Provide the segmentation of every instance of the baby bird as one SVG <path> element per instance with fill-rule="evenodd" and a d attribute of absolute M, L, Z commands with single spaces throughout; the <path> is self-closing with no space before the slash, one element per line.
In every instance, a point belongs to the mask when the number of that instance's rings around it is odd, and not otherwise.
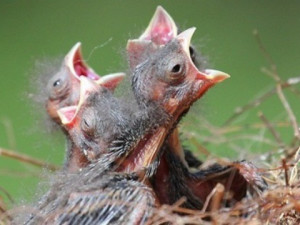
<path fill-rule="evenodd" d="M 88 66 L 84 61 L 82 57 L 81 48 L 81 42 L 76 43 L 65 57 L 63 61 L 62 65 L 58 72 L 49 80 L 47 85 L 46 90 L 48 97 L 46 104 L 46 108 L 49 115 L 52 119 L 58 123 L 60 123 L 60 120 L 57 114 L 57 110 L 63 107 L 77 104 L 79 100 L 79 96 L 80 78 L 82 76 L 89 78 L 96 81 L 103 86 L 113 91 L 120 82 L 121 82 L 125 75 L 124 73 L 117 73 L 108 75 L 101 78 L 100 75 L 96 74 L 93 69 Z"/>
<path fill-rule="evenodd" d="M 46 103 L 46 109 L 50 118 L 58 124 L 61 125 L 61 121 L 57 113 L 59 109 L 64 107 L 78 104 L 80 96 L 80 77 L 86 77 L 95 81 L 102 86 L 113 92 L 114 90 L 122 80 L 125 75 L 124 73 L 117 73 L 108 75 L 101 77 L 97 74 L 83 60 L 81 52 L 81 43 L 77 42 L 65 57 L 59 71 L 49 79 L 46 89 L 47 94 Z M 67 137 L 67 148 L 65 164 L 64 166 L 67 171 L 75 171 L 79 168 L 86 166 L 89 162 L 89 161 L 81 151 L 69 140 L 67 131 L 64 128 L 63 131 Z"/>
<path fill-rule="evenodd" d="M 85 77 L 80 77 L 80 98 L 77 105 L 69 106 L 60 108 L 57 112 L 60 118 L 61 122 L 69 136 L 69 138 L 80 151 L 87 157 L 90 162 L 94 161 L 106 152 L 111 142 L 122 133 L 124 129 L 128 129 L 128 125 L 134 118 L 134 112 L 131 107 L 129 107 L 120 99 L 115 98 L 110 90 Z"/>
<path fill-rule="evenodd" d="M 69 130 L 70 136 L 75 143 L 82 143 L 83 148 L 102 154 L 92 163 L 76 173 L 58 178 L 49 193 L 42 199 L 38 207 L 38 214 L 31 218 L 29 224 L 83 224 L 98 224 L 103 222 L 119 224 L 128 224 L 128 220 L 137 222 L 132 224 L 144 224 L 153 211 L 155 196 L 147 187 L 147 177 L 152 176 L 156 169 L 159 157 L 160 159 L 163 142 L 189 107 L 213 85 L 226 79 L 228 75 L 218 71 L 208 70 L 206 74 L 199 71 L 192 64 L 189 53 L 189 42 L 195 29 L 191 28 L 179 35 L 169 43 L 164 46 L 135 69 L 132 77 L 135 95 L 145 103 L 141 109 L 133 115 L 133 120 L 122 119 L 120 133 L 118 134 L 118 125 L 115 125 L 116 133 L 107 148 L 102 148 L 102 140 L 95 138 L 99 131 L 103 130 L 98 123 L 97 119 L 86 123 L 85 119 L 94 109 L 96 114 L 103 111 L 97 102 L 101 102 L 106 91 L 99 89 L 78 103 L 78 108 L 70 109 L 71 117 L 66 113 L 66 121 L 71 130 L 78 123 L 84 127 L 85 132 L 81 135 L 74 131 Z M 80 80 L 91 82 L 86 78 L 81 76 Z M 69 111 L 65 108 L 60 114 Z M 127 207 L 133 204 L 139 207 Z M 91 133 L 91 126 L 95 129 Z M 125 208 L 127 213 L 123 214 Z M 107 110 L 108 114 L 113 113 Z M 136 189 L 137 193 L 133 194 Z"/>
<path fill-rule="evenodd" d="M 170 15 L 160 6 L 158 6 L 148 26 L 143 33 L 138 39 L 132 40 L 128 43 L 127 48 L 128 58 L 129 64 L 131 69 L 134 69 L 138 64 L 142 62 L 160 47 L 171 41 L 173 39 L 178 35 L 178 29 L 174 21 Z M 187 150 L 177 148 L 175 149 L 180 150 L 176 153 L 181 157 L 183 163 L 189 166 L 195 167 L 201 165 L 201 163 L 192 153 Z M 205 64 L 206 64 L 204 59 L 201 55 L 197 53 L 192 45 L 189 46 L 190 56 L 192 61 L 196 67 L 200 70 L 204 70 Z M 179 134 L 177 137 L 178 147 L 181 146 L 179 138 Z M 174 133 L 178 134 L 177 127 L 174 132 Z"/>
<path fill-rule="evenodd" d="M 193 157 L 186 157 L 191 155 L 184 152 L 181 146 L 177 129 L 175 129 L 163 146 L 164 152 L 161 158 L 161 161 L 156 173 L 153 178 L 152 183 L 160 201 L 164 203 L 172 204 L 179 200 L 183 196 L 187 197 L 186 207 L 197 209 L 201 209 L 206 198 L 218 182 L 222 183 L 233 192 L 233 198 L 239 200 L 246 195 L 248 185 L 247 181 L 253 185 L 262 188 L 266 186 L 264 181 L 258 174 L 250 181 L 241 174 L 237 166 L 239 163 L 229 166 L 223 166 L 216 164 L 205 170 L 200 170 L 194 173 L 190 172 L 188 167 L 195 162 L 198 167 L 201 163 Z M 128 43 L 127 49 L 130 67 L 134 68 L 144 61 L 152 54 L 153 54 L 177 36 L 177 27 L 174 21 L 168 13 L 163 8 L 159 6 L 156 11 L 148 27 L 139 39 L 133 40 Z M 190 44 L 189 51 L 191 59 L 195 67 L 202 70 L 205 64 Z M 260 182 L 252 182 L 258 177 L 260 177 Z M 139 104 L 145 104 L 139 97 Z M 146 82 L 144 86 L 148 86 Z M 246 163 L 244 161 L 241 165 Z"/>

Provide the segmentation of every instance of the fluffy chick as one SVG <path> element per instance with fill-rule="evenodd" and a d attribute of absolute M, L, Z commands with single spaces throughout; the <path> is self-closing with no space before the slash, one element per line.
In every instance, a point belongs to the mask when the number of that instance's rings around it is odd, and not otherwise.
<path fill-rule="evenodd" d="M 57 112 L 62 108 L 78 104 L 80 97 L 80 77 L 86 77 L 95 81 L 102 86 L 113 92 L 116 87 L 122 80 L 125 74 L 123 73 L 116 73 L 101 77 L 91 68 L 84 62 L 81 51 L 81 42 L 76 43 L 65 57 L 58 71 L 57 70 L 47 82 L 46 89 L 44 91 L 46 95 L 43 103 L 45 104 L 48 115 L 58 125 L 63 128 L 61 121 Z M 64 165 L 65 170 L 74 171 L 87 165 L 89 161 L 79 148 L 69 139 L 69 135 L 66 129 L 62 129 L 67 138 L 67 144 L 66 157 Z"/>
<path fill-rule="evenodd" d="M 57 180 L 50 191 L 41 201 L 38 208 L 40 215 L 32 217 L 31 221 L 35 221 L 41 217 L 53 224 L 71 224 L 77 218 L 84 218 L 86 224 L 96 224 L 100 221 L 106 221 L 116 216 L 121 209 L 112 212 L 105 213 L 107 202 L 97 196 L 105 195 L 114 207 L 114 198 L 123 200 L 121 208 L 132 202 L 137 202 L 136 195 L 133 199 L 123 192 L 121 199 L 114 193 L 120 186 L 113 183 L 113 187 L 107 194 L 104 187 L 117 177 L 129 177 L 130 182 L 137 179 L 146 184 L 147 178 L 152 175 L 155 170 L 157 160 L 160 156 L 162 144 L 181 116 L 191 105 L 213 85 L 227 78 L 226 74 L 210 70 L 208 75 L 200 72 L 191 64 L 188 47 L 189 42 L 194 29 L 190 29 L 162 48 L 146 61 L 137 67 L 133 75 L 133 82 L 135 86 L 134 93 L 148 103 L 134 115 L 134 120 L 124 124 L 120 134 L 116 136 L 106 149 L 96 161 L 74 174 L 69 174 Z M 141 209 L 143 213 L 151 214 L 152 209 L 143 204 L 142 208 L 136 208 L 125 215 L 114 222 L 122 224 L 129 217 L 133 217 L 142 224 L 146 216 L 141 216 Z M 75 111 L 76 115 L 72 119 L 70 125 L 76 122 L 76 116 L 80 115 L 81 120 L 80 124 L 85 124 L 83 112 L 90 110 L 87 105 Z M 91 107 L 96 104 L 99 95 L 97 92 L 88 97 L 85 104 L 92 103 Z M 86 135 L 85 144 L 90 147 L 95 148 L 95 152 L 101 151 L 101 144 L 90 143 Z M 153 196 L 148 199 L 141 202 L 154 202 Z M 153 85 L 161 85 L 160 89 L 155 89 Z M 144 86 L 147 82 L 149 89 Z M 68 218 L 65 222 L 62 218 Z M 99 110 L 97 106 L 94 110 Z M 105 177 L 109 177 L 106 182 Z M 78 213 L 82 214 L 77 217 Z"/>

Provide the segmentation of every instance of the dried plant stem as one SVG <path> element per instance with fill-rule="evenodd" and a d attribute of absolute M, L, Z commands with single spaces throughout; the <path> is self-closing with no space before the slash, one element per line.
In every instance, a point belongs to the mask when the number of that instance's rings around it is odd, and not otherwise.
<path fill-rule="evenodd" d="M 272 59 L 270 55 L 264 46 L 257 31 L 254 31 L 254 35 L 256 38 L 259 48 L 266 58 L 270 65 L 271 71 L 270 71 L 265 68 L 263 68 L 263 72 L 264 72 L 268 75 L 273 78 L 276 83 L 276 91 L 279 98 L 283 106 L 287 113 L 291 123 L 294 130 L 294 134 L 299 140 L 300 138 L 300 133 L 298 124 L 295 116 L 284 94 L 283 93 L 282 83 L 283 83 L 279 75 L 278 74 L 276 65 Z"/>
<path fill-rule="evenodd" d="M 223 200 L 225 189 L 225 188 L 222 184 L 218 183 L 215 188 L 216 190 L 215 194 L 212 199 L 212 202 L 210 208 L 212 212 L 214 212 L 220 209 L 222 200 Z"/>
<path fill-rule="evenodd" d="M 282 166 L 284 170 L 284 174 L 286 186 L 288 187 L 289 185 L 289 177 L 288 173 L 289 167 L 287 164 L 286 159 L 282 159 Z"/>
<path fill-rule="evenodd" d="M 292 126 L 294 130 L 294 134 L 300 141 L 300 135 L 299 126 L 297 122 L 297 120 L 284 94 L 283 93 L 282 89 L 280 85 L 277 85 L 277 90 L 278 96 L 280 99 L 288 115 L 291 122 Z"/>
<path fill-rule="evenodd" d="M 0 191 L 2 191 L 11 203 L 14 203 L 14 201 L 12 197 L 7 190 L 4 189 L 4 188 L 0 186 Z"/>
<path fill-rule="evenodd" d="M 3 156 L 12 158 L 20 161 L 23 162 L 34 165 L 39 167 L 46 168 L 52 171 L 55 171 L 59 169 L 59 167 L 55 165 L 47 163 L 41 160 L 36 159 L 24 154 L 18 153 L 14 151 L 1 148 L 0 149 L 0 156 Z"/>
<path fill-rule="evenodd" d="M 234 121 L 241 115 L 247 111 L 258 106 L 267 99 L 273 95 L 277 92 L 277 87 L 275 87 L 270 90 L 257 97 L 257 98 L 241 107 L 237 107 L 234 112 L 232 116 L 231 116 L 223 123 L 222 127 L 228 126 L 229 125 Z M 293 85 L 300 83 L 300 77 L 292 77 L 294 78 L 290 78 L 286 81 L 282 83 L 278 84 L 281 88 L 282 89 L 288 88 L 292 86 Z"/>
<path fill-rule="evenodd" d="M 288 115 L 290 121 L 293 128 L 295 137 L 297 137 L 300 141 L 300 136 L 299 125 L 298 125 L 296 117 L 287 100 L 284 94 L 283 93 L 282 85 L 279 83 L 277 83 L 276 88 L 276 92 L 284 108 Z M 265 68 L 263 68 L 262 71 L 266 74 L 270 75 L 276 81 L 279 79 L 277 74 Z M 281 82 L 280 79 L 279 82 Z"/>
<path fill-rule="evenodd" d="M 265 116 L 262 112 L 259 112 L 259 116 L 261 120 L 265 123 L 266 127 L 270 130 L 271 133 L 274 137 L 278 144 L 279 148 L 281 148 L 285 149 L 285 145 L 282 140 L 279 133 L 275 130 L 273 126 L 270 122 Z"/>

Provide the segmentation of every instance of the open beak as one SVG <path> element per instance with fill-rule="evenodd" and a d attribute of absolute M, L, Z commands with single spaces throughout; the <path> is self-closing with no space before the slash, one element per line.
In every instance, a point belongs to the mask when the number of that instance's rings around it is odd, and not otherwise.
<path fill-rule="evenodd" d="M 96 92 L 101 88 L 104 87 L 112 91 L 114 90 L 123 79 L 125 75 L 124 73 L 116 73 L 114 74 L 110 74 L 106 76 L 104 76 L 95 81 L 84 76 L 80 76 L 79 78 L 80 84 L 80 91 L 78 103 L 77 105 L 68 106 L 66 107 L 60 108 L 57 112 L 63 125 L 71 125 L 75 118 L 78 112 L 83 104 L 90 95 L 91 93 Z"/>
<path fill-rule="evenodd" d="M 75 78 L 79 81 L 79 77 L 84 76 L 89 78 L 93 80 L 97 80 L 101 78 L 100 77 L 96 72 L 95 74 L 94 70 L 87 65 L 84 60 L 81 51 L 81 43 L 79 42 L 75 44 L 65 58 L 65 65 L 73 76 Z"/>
<path fill-rule="evenodd" d="M 230 75 L 225 73 L 221 71 L 209 69 L 206 69 L 205 71 L 205 75 L 206 79 L 211 80 L 212 84 L 213 82 L 214 84 L 219 83 L 228 78 L 230 78 Z"/>
<path fill-rule="evenodd" d="M 148 167 L 154 162 L 158 155 L 160 151 L 162 145 L 168 133 L 168 129 L 165 127 L 159 127 L 154 133 L 146 135 L 143 140 L 140 141 L 137 146 L 135 146 L 131 153 L 130 152 L 129 156 L 120 158 L 118 162 L 119 166 L 118 170 L 124 172 L 130 172 L 134 171 L 136 172 Z"/>
<path fill-rule="evenodd" d="M 78 104 L 61 108 L 57 111 L 58 114 L 63 125 L 71 126 L 73 123 L 81 107 L 86 100 L 90 95 L 93 92 L 95 92 L 99 90 L 100 86 L 98 85 L 92 80 L 83 76 L 81 76 L 80 78 L 79 76 L 80 84 L 80 96 Z"/>
<path fill-rule="evenodd" d="M 166 44 L 176 37 L 178 32 L 177 27 L 174 21 L 170 15 L 160 6 L 158 6 L 148 26 L 145 30 L 143 34 L 137 39 L 129 40 L 126 47 L 129 59 L 130 68 L 132 69 L 136 67 L 143 60 L 143 56 L 148 55 L 157 50 L 158 46 Z"/>
<path fill-rule="evenodd" d="M 102 77 L 96 81 L 97 84 L 106 88 L 113 91 L 119 84 L 124 78 L 126 74 L 121 72 L 119 72 L 117 73 L 109 74 Z"/>
<path fill-rule="evenodd" d="M 203 72 L 198 70 L 197 68 L 192 61 L 190 54 L 189 47 L 191 43 L 191 39 L 196 29 L 195 27 L 188 29 L 177 36 L 176 38 L 180 43 L 182 47 L 183 51 L 188 57 L 188 67 L 189 71 L 187 73 L 188 79 L 189 79 L 195 82 L 200 81 L 202 82 L 199 89 L 197 98 L 201 96 L 203 94 L 211 87 L 216 84 L 221 82 L 230 77 L 228 74 L 217 70 L 207 69 Z"/>
<path fill-rule="evenodd" d="M 175 37 L 177 36 L 177 27 L 174 21 L 170 15 L 160 6 L 158 6 L 153 17 L 152 18 L 148 26 L 144 32 L 139 38 L 139 40 L 149 40 L 159 45 L 163 45 L 167 43 Z"/>

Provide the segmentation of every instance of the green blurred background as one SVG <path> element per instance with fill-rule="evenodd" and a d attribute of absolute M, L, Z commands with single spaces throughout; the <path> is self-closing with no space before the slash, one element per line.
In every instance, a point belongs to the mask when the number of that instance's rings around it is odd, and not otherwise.
<path fill-rule="evenodd" d="M 197 115 L 198 110 L 217 127 L 228 118 L 236 107 L 243 105 L 273 84 L 273 80 L 260 72 L 261 66 L 266 66 L 267 62 L 260 51 L 252 33 L 254 29 L 258 30 L 265 45 L 276 64 L 282 78 L 299 75 L 300 37 L 300 1 L 271 0 L 265 1 L 241 1 L 237 0 L 221 1 L 180 0 L 166 1 L 100 1 L 58 0 L 44 1 L 22 0 L 0 0 L 0 62 L 1 66 L 0 97 L 0 147 L 15 150 L 58 165 L 62 164 L 64 152 L 64 140 L 61 134 L 48 134 L 42 126 L 36 108 L 43 112 L 43 106 L 33 107 L 27 97 L 30 81 L 36 79 L 31 74 L 35 61 L 39 58 L 64 56 L 77 41 L 82 41 L 83 53 L 89 64 L 100 74 L 123 70 L 127 68 L 124 48 L 128 39 L 138 37 L 149 22 L 158 4 L 162 5 L 182 28 L 198 27 L 192 41 L 209 59 L 211 66 L 231 74 L 231 79 L 216 87 L 205 96 L 191 113 Z M 30 198 L 34 195 L 37 183 L 44 174 L 40 169 L 0 156 L 0 186 L 6 189 L 17 201 Z M 286 114 L 275 96 L 260 108 L 270 120 L 286 119 Z M 232 155 L 237 159 L 239 155 L 221 145 L 207 147 L 218 155 Z M 245 123 L 258 121 L 256 111 L 252 110 L 242 118 Z M 290 96 L 292 105 L 296 113 L 300 113 L 299 99 Z M 250 150 L 265 151 L 259 146 L 254 148 L 255 142 L 241 143 Z M 288 138 L 293 134 L 289 128 L 284 134 Z M 193 122 L 191 117 L 187 117 L 186 124 Z"/>

